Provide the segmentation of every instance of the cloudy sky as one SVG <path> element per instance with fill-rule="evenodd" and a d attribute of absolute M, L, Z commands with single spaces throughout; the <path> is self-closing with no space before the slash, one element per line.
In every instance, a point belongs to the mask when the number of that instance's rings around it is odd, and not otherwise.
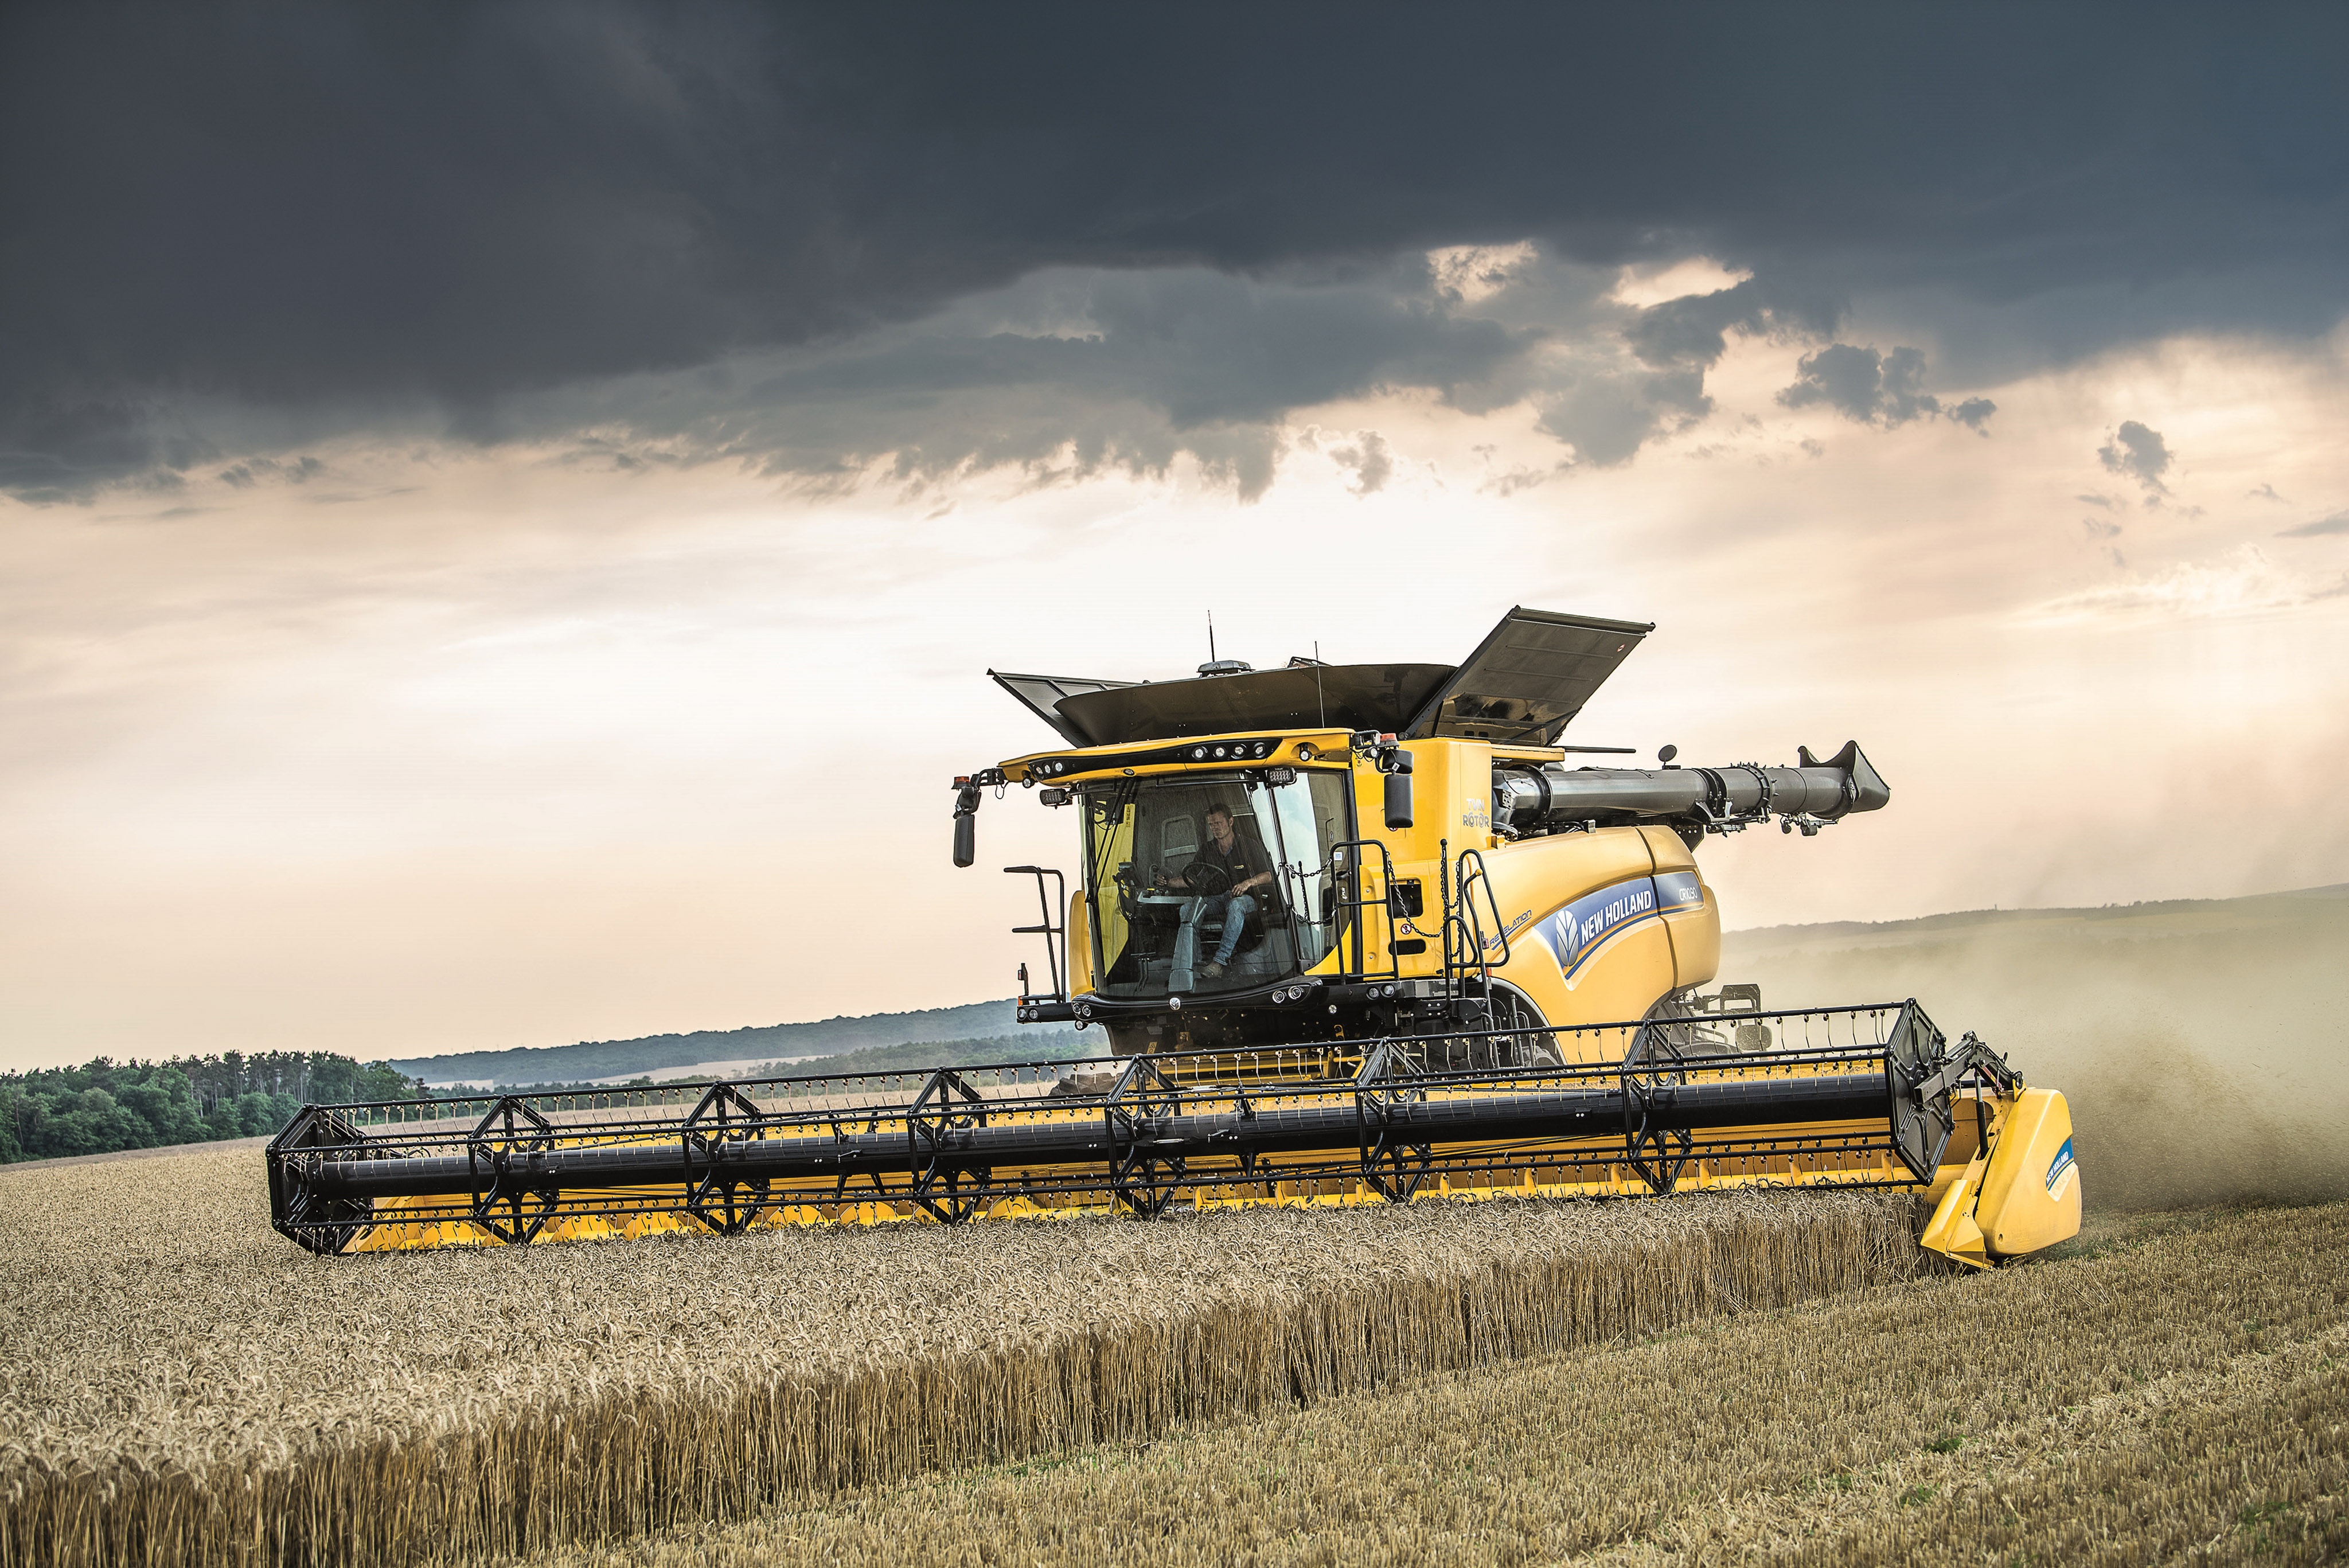
<path fill-rule="evenodd" d="M 947 777 L 1050 739 L 983 678 L 992 668 L 1165 679 L 1219 649 L 1248 659 L 1456 659 L 1514 603 L 1660 624 L 1578 727 L 1578 740 L 1774 763 L 1857 737 L 1895 787 L 1892 808 L 1807 842 L 1754 834 L 1703 852 L 1732 926 L 2252 892 L 2349 879 L 2349 15 L 2339 8 L 791 8 L 563 6 L 8 7 L 0 42 L 0 1066 L 231 1047 L 411 1054 L 946 1004 L 1009 992 L 1020 889 L 986 867 L 1070 859 L 1066 823 L 1018 795 L 981 814 L 981 870 L 949 867 Z"/>

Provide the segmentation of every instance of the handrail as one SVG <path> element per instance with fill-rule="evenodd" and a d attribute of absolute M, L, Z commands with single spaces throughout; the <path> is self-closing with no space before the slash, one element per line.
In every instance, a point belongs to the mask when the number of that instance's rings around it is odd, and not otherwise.
<path fill-rule="evenodd" d="M 1400 979 L 1399 960 L 1394 951 L 1394 916 L 1390 896 L 1394 878 L 1392 855 L 1384 842 L 1371 837 L 1342 840 L 1331 846 L 1330 855 L 1333 862 L 1348 849 L 1375 848 L 1381 859 L 1381 891 L 1374 900 L 1365 889 L 1365 868 L 1359 855 L 1354 861 L 1351 875 L 1355 897 L 1340 898 L 1337 907 L 1341 915 L 1350 916 L 1354 943 L 1354 965 L 1349 969 L 1344 961 L 1345 931 L 1349 921 L 1340 919 L 1333 944 L 1341 961 L 1339 980 Z M 1387 924 L 1388 969 L 1374 977 L 1367 969 L 1366 933 L 1361 911 L 1375 902 L 1383 909 Z M 1342 888 L 1345 874 L 1341 872 L 1338 885 Z"/>
<path fill-rule="evenodd" d="M 1483 927 L 1467 890 L 1472 883 L 1481 887 L 1492 916 L 1495 934 L 1501 943 L 1501 954 L 1498 964 L 1487 967 L 1506 967 L 1510 961 L 1512 950 L 1488 873 L 1480 850 L 1464 850 L 1459 857 L 1458 886 L 1462 901 L 1480 939 L 1478 951 L 1483 952 Z M 1475 864 L 1472 876 L 1468 864 L 1473 860 Z"/>
<path fill-rule="evenodd" d="M 1065 971 L 1067 930 L 1065 921 L 1055 926 L 1053 919 L 1057 909 L 1065 909 L 1067 901 L 1065 877 L 1060 870 L 1032 866 L 1005 867 L 1005 874 L 1028 874 L 1035 876 L 1042 912 L 1040 925 L 1013 927 L 1012 934 L 1044 934 L 1053 988 L 1050 1000 L 1058 1003 L 1069 1001 L 1063 976 Z M 1050 877 L 1056 885 L 1058 902 L 1046 892 L 1044 878 Z M 1053 940 L 1058 937 L 1061 944 L 1056 949 Z M 1022 1002 L 1033 999 L 1023 995 Z"/>

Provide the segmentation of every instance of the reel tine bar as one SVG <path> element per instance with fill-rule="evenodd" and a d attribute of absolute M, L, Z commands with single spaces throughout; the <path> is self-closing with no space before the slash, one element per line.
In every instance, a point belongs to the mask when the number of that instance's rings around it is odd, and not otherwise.
<path fill-rule="evenodd" d="M 667 1214 L 721 1235 L 738 1235 L 790 1210 L 797 1218 L 920 1215 L 959 1225 L 1009 1199 L 1160 1217 L 1180 1199 L 1411 1199 L 1433 1187 L 1620 1192 L 1627 1178 L 1660 1195 L 1699 1180 L 1906 1186 L 1931 1180 L 1957 1125 L 1953 1094 L 2021 1087 L 2005 1063 L 1971 1034 L 1953 1046 L 1914 1003 L 1749 1015 L 1774 1026 L 1751 1051 L 1685 1021 L 1471 1030 L 1452 1023 L 1442 1035 L 1134 1055 L 1102 1090 L 1098 1060 L 608 1091 L 305 1107 L 269 1147 L 272 1217 L 278 1230 L 313 1251 L 345 1252 L 387 1226 L 411 1226 L 410 1245 L 611 1232 L 548 1227 Z"/>

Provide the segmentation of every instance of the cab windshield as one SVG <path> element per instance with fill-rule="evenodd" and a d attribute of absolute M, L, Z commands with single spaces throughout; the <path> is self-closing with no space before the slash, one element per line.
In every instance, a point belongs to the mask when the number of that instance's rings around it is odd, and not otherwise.
<path fill-rule="evenodd" d="M 1123 781 L 1086 791 L 1087 868 L 1098 993 L 1110 998 L 1154 998 L 1173 992 L 1242 991 L 1266 985 L 1316 965 L 1330 951 L 1336 915 L 1331 867 L 1333 846 L 1353 836 L 1346 773 L 1300 770 L 1286 784 L 1238 774 L 1187 774 Z"/>

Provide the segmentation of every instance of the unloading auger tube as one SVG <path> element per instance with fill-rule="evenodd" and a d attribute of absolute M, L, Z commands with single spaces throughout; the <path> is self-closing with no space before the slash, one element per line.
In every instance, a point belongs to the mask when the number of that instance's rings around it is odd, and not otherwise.
<path fill-rule="evenodd" d="M 267 1149 L 274 1224 L 319 1253 L 697 1229 L 731 1235 L 755 1227 L 919 1214 L 947 1224 L 1010 1214 L 1107 1210 L 1155 1218 L 1173 1208 L 1407 1200 L 1420 1194 L 1664 1194 L 1687 1186 L 1932 1186 L 1954 1157 L 1963 1168 L 1936 1218 L 1944 1249 L 1978 1264 L 2033 1245 L 2061 1208 L 2037 1179 L 2044 1136 L 2009 1137 L 2039 1095 L 1971 1033 L 1951 1044 L 1914 1002 L 1747 1018 L 1777 1034 L 1773 1049 L 1690 1055 L 1688 1025 L 1651 1022 L 1486 1033 L 1486 1054 L 1517 1064 L 1460 1073 L 1430 1067 L 1441 1042 L 1402 1037 L 1333 1046 L 1028 1063 L 850 1078 L 801 1077 L 695 1086 L 691 1110 L 658 1089 L 306 1107 Z M 1963 1188 L 2017 1187 L 2018 1172 L 2032 1176 L 1982 1227 L 1958 1233 Z M 1607 1066 L 1557 1064 L 1565 1034 L 1615 1036 L 1621 1059 Z"/>
<path fill-rule="evenodd" d="M 1648 770 L 1585 767 L 1569 770 L 1557 763 L 1495 762 L 1492 819 L 1509 835 L 1651 821 L 1669 823 L 1692 843 L 1706 833 L 1735 832 L 1777 816 L 1783 831 L 1812 836 L 1851 813 L 1878 810 L 1889 803 L 1889 790 L 1854 742 L 1824 762 L 1798 746 L 1799 765 L 1787 768 L 1743 763 L 1719 767 L 1673 767 Z"/>

